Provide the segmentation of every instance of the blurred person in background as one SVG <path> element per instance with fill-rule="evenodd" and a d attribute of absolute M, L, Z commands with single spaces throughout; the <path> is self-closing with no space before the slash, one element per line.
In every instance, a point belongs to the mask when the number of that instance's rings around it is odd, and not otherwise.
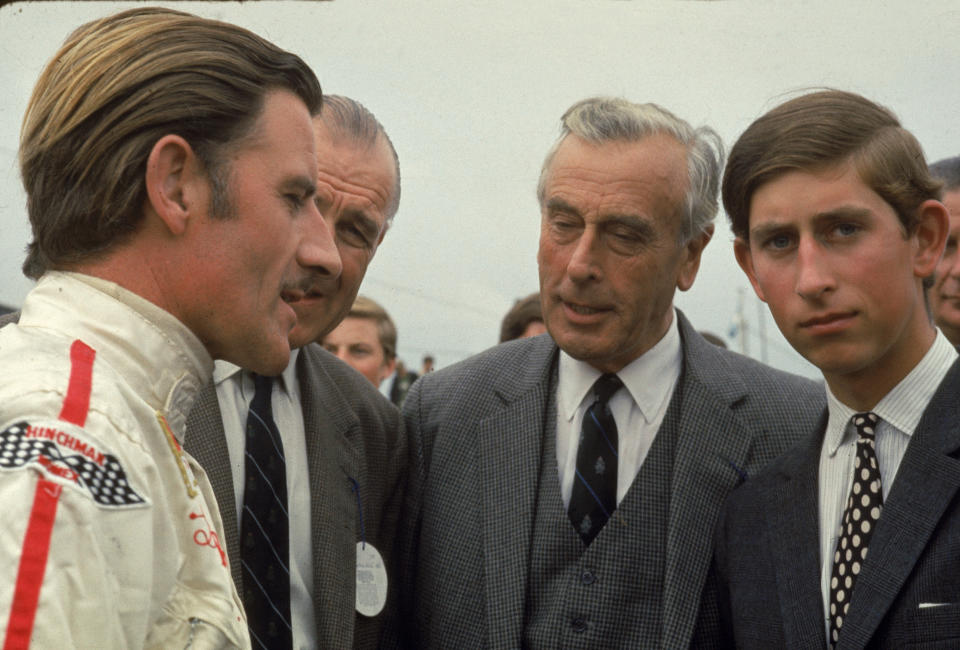
<path fill-rule="evenodd" d="M 940 160 L 929 167 L 932 175 L 943 182 L 942 202 L 950 211 L 950 228 L 944 253 L 935 270 L 933 284 L 928 293 L 929 304 L 936 324 L 954 346 L 960 346 L 960 253 L 957 248 L 960 237 L 960 156 Z"/>
<path fill-rule="evenodd" d="M 320 342 L 323 348 L 359 372 L 378 388 L 385 379 L 395 372 L 396 360 L 397 331 L 394 323 L 383 307 L 371 299 L 361 295 L 357 297 L 345 318 L 330 332 L 325 335 Z"/>
<path fill-rule="evenodd" d="M 407 369 L 405 363 L 397 357 L 394 372 L 381 383 L 381 392 L 387 396 L 397 407 L 402 407 L 409 390 L 413 383 L 418 377 L 417 373 Z"/>
<path fill-rule="evenodd" d="M 434 367 L 435 360 L 432 354 L 428 354 L 424 355 L 422 361 L 422 366 L 420 375 L 422 376 L 433 371 Z"/>
<path fill-rule="evenodd" d="M 513 306 L 507 313 L 502 321 L 499 342 L 503 343 L 510 340 L 535 336 L 547 332 L 546 327 L 543 321 L 539 291 L 517 300 Z"/>

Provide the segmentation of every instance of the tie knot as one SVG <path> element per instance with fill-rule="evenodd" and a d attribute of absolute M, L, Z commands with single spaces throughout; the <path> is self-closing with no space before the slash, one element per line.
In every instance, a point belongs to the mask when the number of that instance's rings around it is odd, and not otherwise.
<path fill-rule="evenodd" d="M 270 405 L 271 402 L 273 377 L 265 376 L 254 373 L 251 374 L 254 384 L 255 393 L 251 404 L 260 405 Z"/>
<path fill-rule="evenodd" d="M 595 383 L 593 388 L 597 399 L 600 402 L 606 403 L 614 393 L 622 387 L 622 382 L 616 374 L 608 373 L 598 378 Z"/>
<path fill-rule="evenodd" d="M 863 413 L 857 413 L 851 418 L 861 439 L 873 440 L 875 437 L 875 430 L 880 418 L 874 412 L 865 412 Z"/>

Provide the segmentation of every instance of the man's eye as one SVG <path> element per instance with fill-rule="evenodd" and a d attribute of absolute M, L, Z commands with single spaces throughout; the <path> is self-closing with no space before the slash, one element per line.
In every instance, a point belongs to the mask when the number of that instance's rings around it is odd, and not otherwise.
<path fill-rule="evenodd" d="M 766 248 L 776 250 L 783 250 L 789 247 L 792 242 L 792 238 L 785 234 L 778 234 L 767 238 L 763 243 L 763 247 Z"/>
<path fill-rule="evenodd" d="M 303 195 L 297 194 L 289 193 L 284 195 L 285 200 L 294 208 L 299 209 L 304 205 L 305 199 Z"/>
<path fill-rule="evenodd" d="M 581 227 L 579 223 L 570 219 L 554 218 L 549 222 L 549 226 L 552 231 L 558 235 L 566 237 L 575 234 Z"/>
<path fill-rule="evenodd" d="M 339 230 L 341 239 L 347 244 L 355 247 L 364 248 L 370 247 L 371 242 L 365 231 L 359 227 L 351 224 L 343 226 Z"/>
<path fill-rule="evenodd" d="M 610 234 L 619 241 L 626 243 L 640 242 L 642 238 L 639 232 L 628 229 L 621 229 L 610 230 Z"/>

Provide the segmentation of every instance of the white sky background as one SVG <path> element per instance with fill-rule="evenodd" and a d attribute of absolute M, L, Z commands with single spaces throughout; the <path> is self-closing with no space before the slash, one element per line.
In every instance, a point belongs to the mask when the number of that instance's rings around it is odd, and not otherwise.
<path fill-rule="evenodd" d="M 399 213 L 369 269 L 360 291 L 382 303 L 398 323 L 400 357 L 417 370 L 422 353 L 433 352 L 442 367 L 497 342 L 500 321 L 515 299 L 538 289 L 536 257 L 539 227 L 535 188 L 542 158 L 558 133 L 559 117 L 572 102 L 596 94 L 620 95 L 635 101 L 656 101 L 695 125 L 713 125 L 728 146 L 753 119 L 801 89 L 826 85 L 859 92 L 892 108 L 923 145 L 930 161 L 960 153 L 960 125 L 957 121 L 960 60 L 960 1 L 780 1 L 450 0 L 339 0 L 332 2 L 165 3 L 175 8 L 240 24 L 299 54 L 316 70 L 325 92 L 349 95 L 364 103 L 384 124 L 400 155 L 403 189 Z M 32 285 L 19 272 L 30 231 L 16 161 L 19 127 L 34 81 L 67 34 L 82 23 L 127 7 L 132 3 L 16 3 L 0 8 L 0 301 L 17 307 Z M 727 336 L 742 292 L 748 321 L 748 354 L 761 357 L 760 331 L 766 330 L 768 363 L 810 376 L 819 374 L 788 347 L 735 263 L 727 220 L 721 211 L 695 286 L 676 300 L 696 327 Z"/>

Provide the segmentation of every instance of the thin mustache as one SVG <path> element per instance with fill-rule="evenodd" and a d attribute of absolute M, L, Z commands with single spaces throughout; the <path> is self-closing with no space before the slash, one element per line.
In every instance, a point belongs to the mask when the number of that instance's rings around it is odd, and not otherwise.
<path fill-rule="evenodd" d="M 291 283 L 289 282 L 285 284 L 284 291 L 293 291 L 308 295 L 312 293 L 323 293 L 330 283 L 330 279 L 318 273 L 312 273 L 302 277 Z"/>

